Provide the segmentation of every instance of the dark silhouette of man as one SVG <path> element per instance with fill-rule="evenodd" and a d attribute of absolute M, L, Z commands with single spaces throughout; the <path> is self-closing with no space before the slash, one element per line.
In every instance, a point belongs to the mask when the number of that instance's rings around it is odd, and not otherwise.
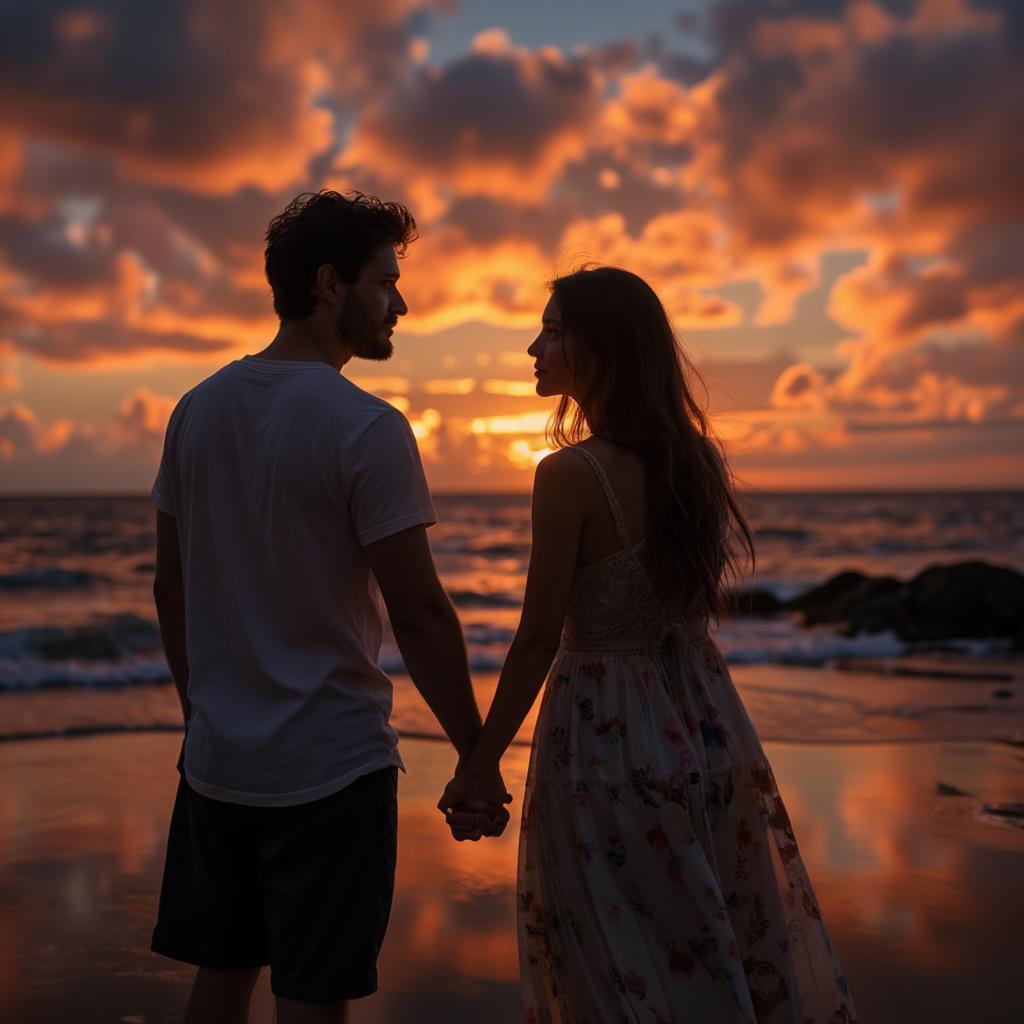
<path fill-rule="evenodd" d="M 368 196 L 325 191 L 298 196 L 269 226 L 264 255 L 281 329 L 263 352 L 231 362 L 183 396 L 170 418 L 153 498 L 157 508 L 157 560 L 154 590 L 165 650 L 180 697 L 186 725 L 153 950 L 199 967 L 185 1013 L 187 1024 L 244 1022 L 260 966 L 269 964 L 280 1024 L 346 1020 L 347 1001 L 376 991 L 376 964 L 392 902 L 396 850 L 398 737 L 389 724 L 393 685 L 377 663 L 382 638 L 382 597 L 409 674 L 462 757 L 469 756 L 480 730 L 459 621 L 437 578 L 425 532 L 436 518 L 412 430 L 398 409 L 354 385 L 339 371 L 354 357 L 385 361 L 392 353 L 391 333 L 408 308 L 399 291 L 399 258 L 417 233 L 409 210 Z M 499 835 L 509 817 L 500 807 L 480 831 Z"/>

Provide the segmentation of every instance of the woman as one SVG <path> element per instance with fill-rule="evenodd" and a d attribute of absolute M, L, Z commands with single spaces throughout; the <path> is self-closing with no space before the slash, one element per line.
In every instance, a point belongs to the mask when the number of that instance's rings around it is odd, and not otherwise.
<path fill-rule="evenodd" d="M 479 743 L 440 801 L 458 838 L 477 838 L 488 826 L 466 809 L 503 801 L 497 766 L 548 676 L 534 737 L 522 819 L 518 882 L 518 927 L 526 1021 L 548 1024 L 658 1022 L 838 1024 L 855 1020 L 854 1009 L 768 762 L 707 626 L 723 609 L 723 583 L 744 549 L 753 557 L 751 533 L 734 496 L 729 473 L 683 375 L 688 365 L 657 296 L 641 278 L 614 267 L 583 269 L 554 281 L 540 335 L 527 350 L 535 360 L 538 395 L 560 397 L 551 430 L 557 450 L 538 465 L 533 498 L 533 543 L 522 617 Z"/>

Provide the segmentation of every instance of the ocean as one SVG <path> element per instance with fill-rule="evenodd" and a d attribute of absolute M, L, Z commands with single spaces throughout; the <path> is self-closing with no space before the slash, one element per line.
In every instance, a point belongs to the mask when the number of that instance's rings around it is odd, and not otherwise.
<path fill-rule="evenodd" d="M 162 654 L 152 599 L 154 512 L 146 497 L 0 497 L 0 738 L 105 729 L 172 728 L 178 724 L 168 669 Z M 805 741 L 879 738 L 1019 738 L 1024 731 L 1021 659 L 1005 640 L 960 638 L 939 643 L 906 643 L 890 632 L 845 637 L 837 626 L 803 627 L 797 614 L 724 619 L 715 635 L 763 737 Z M 979 560 L 1024 572 L 1024 494 L 986 493 L 821 493 L 748 495 L 746 501 L 757 536 L 757 568 L 741 582 L 788 600 L 844 570 L 908 579 L 932 566 Z M 462 619 L 469 657 L 484 708 L 517 624 L 529 555 L 529 495 L 438 495 L 439 524 L 428 531 L 440 575 Z M 436 736 L 439 731 L 407 677 L 393 639 L 388 634 L 380 664 L 395 679 L 395 722 L 401 732 Z"/>

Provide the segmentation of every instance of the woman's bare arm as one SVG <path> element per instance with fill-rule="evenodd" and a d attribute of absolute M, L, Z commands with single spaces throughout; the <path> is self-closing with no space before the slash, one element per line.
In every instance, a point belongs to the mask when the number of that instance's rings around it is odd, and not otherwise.
<path fill-rule="evenodd" d="M 458 778 L 469 793 L 473 779 L 491 776 L 528 713 L 547 674 L 558 647 L 577 559 L 585 507 L 583 496 L 588 493 L 586 474 L 591 471 L 578 456 L 567 452 L 557 452 L 541 461 L 536 470 L 532 506 L 532 546 L 521 620 L 501 673 L 497 690 L 478 742 Z M 441 805 L 454 806 L 450 798 L 458 794 L 447 790 Z M 487 799 L 484 793 L 472 792 L 472 798 Z"/>

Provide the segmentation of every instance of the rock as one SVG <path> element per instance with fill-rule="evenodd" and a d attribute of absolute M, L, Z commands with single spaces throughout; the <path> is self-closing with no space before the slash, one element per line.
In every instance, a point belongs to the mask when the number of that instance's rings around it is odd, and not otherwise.
<path fill-rule="evenodd" d="M 781 601 L 769 590 L 762 588 L 739 588 L 728 592 L 727 599 L 727 605 L 729 614 L 736 617 L 773 615 L 785 611 L 785 604 Z"/>
<path fill-rule="evenodd" d="M 1005 804 L 984 804 L 982 808 L 984 813 L 996 815 L 1000 817 L 1015 819 L 1024 819 L 1024 803 L 1007 803 Z"/>
<path fill-rule="evenodd" d="M 907 640 L 927 640 L 949 638 L 1012 638 L 1017 649 L 1024 649 L 1024 576 L 1012 570 L 977 561 L 932 567 L 908 582 L 902 611 L 901 638 Z"/>
<path fill-rule="evenodd" d="M 1016 649 L 1024 649 L 1024 577 L 1016 571 L 977 561 L 931 567 L 904 584 L 891 577 L 872 578 L 856 572 L 844 572 L 795 598 L 786 607 L 802 613 L 804 625 L 845 622 L 845 635 L 891 631 L 904 641 L 915 642 L 957 639 L 1010 639 Z"/>
<path fill-rule="evenodd" d="M 831 578 L 825 583 L 809 590 L 788 602 L 786 608 L 802 613 L 804 626 L 848 621 L 872 600 L 898 591 L 902 585 L 899 580 L 889 577 L 873 578 L 855 571 L 847 571 Z"/>
<path fill-rule="evenodd" d="M 941 782 L 937 783 L 936 789 L 937 795 L 944 796 L 971 796 L 974 795 L 949 784 Z"/>

